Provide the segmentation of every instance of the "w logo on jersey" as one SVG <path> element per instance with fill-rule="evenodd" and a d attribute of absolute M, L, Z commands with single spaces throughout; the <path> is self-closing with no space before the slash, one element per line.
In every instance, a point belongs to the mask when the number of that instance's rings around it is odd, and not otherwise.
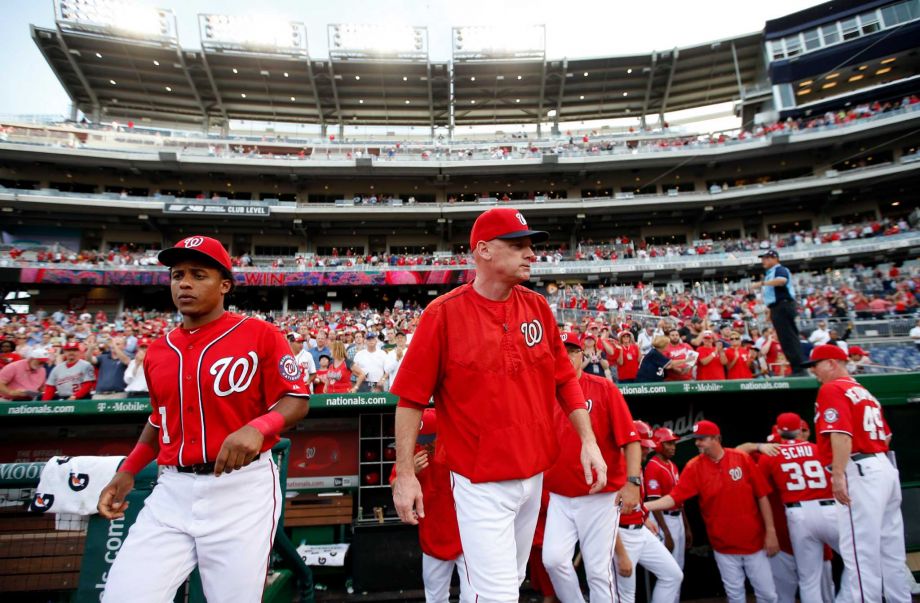
<path fill-rule="evenodd" d="M 210 367 L 209 372 L 212 376 L 216 376 L 213 386 L 214 393 L 218 396 L 225 397 L 235 393 L 242 393 L 249 387 L 256 373 L 258 366 L 258 355 L 251 350 L 246 357 L 237 358 L 225 357 L 218 360 Z"/>
<path fill-rule="evenodd" d="M 529 347 L 533 347 L 543 340 L 544 330 L 542 325 L 539 320 L 535 319 L 533 321 L 520 324 L 520 329 L 524 337 L 525 344 Z"/>
<path fill-rule="evenodd" d="M 591 399 L 586 399 L 585 401 L 587 408 L 587 412 L 590 414 L 593 408 L 593 400 Z"/>
<path fill-rule="evenodd" d="M 89 485 L 90 479 L 88 474 L 84 473 L 71 473 L 69 477 L 68 484 L 71 490 L 77 492 L 84 490 Z"/>
<path fill-rule="evenodd" d="M 733 467 L 728 470 L 729 475 L 734 481 L 738 481 L 742 479 L 743 475 L 743 470 L 739 467 Z"/>

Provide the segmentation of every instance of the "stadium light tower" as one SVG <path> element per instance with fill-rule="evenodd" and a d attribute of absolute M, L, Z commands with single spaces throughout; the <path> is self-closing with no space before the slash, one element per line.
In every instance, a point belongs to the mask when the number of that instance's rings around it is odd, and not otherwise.
<path fill-rule="evenodd" d="M 143 39 L 177 42 L 176 18 L 172 10 L 143 6 L 127 0 L 55 0 L 55 15 L 58 26 L 64 29 Z"/>
<path fill-rule="evenodd" d="M 428 61 L 428 36 L 426 27 L 406 26 L 350 24 L 330 24 L 327 30 L 330 57 L 336 59 L 391 59 L 414 61 Z"/>
<path fill-rule="evenodd" d="M 499 26 L 465 26 L 452 28 L 452 56 L 455 61 L 474 60 L 496 60 L 545 59 L 545 25 L 540 25 L 519 27 Z"/>
<path fill-rule="evenodd" d="M 305 25 L 301 22 L 287 21 L 266 16 L 239 16 L 208 14 L 199 14 L 200 35 L 202 46 L 207 50 L 253 53 L 266 53 L 302 56 L 307 57 L 307 39 Z"/>

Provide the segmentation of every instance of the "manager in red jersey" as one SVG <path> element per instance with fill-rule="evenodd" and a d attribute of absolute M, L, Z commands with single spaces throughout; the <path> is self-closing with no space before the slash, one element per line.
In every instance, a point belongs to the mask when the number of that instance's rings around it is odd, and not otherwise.
<path fill-rule="evenodd" d="M 424 500 L 413 469 L 413 453 L 422 410 L 433 396 L 439 416 L 438 455 L 451 471 L 459 527 L 470 584 L 479 601 L 518 601 L 540 506 L 543 471 L 550 467 L 559 451 L 553 419 L 555 404 L 560 404 L 575 428 L 581 442 L 580 462 L 591 494 L 606 487 L 607 467 L 594 436 L 583 395 L 562 342 L 550 307 L 542 296 L 519 285 L 529 279 L 535 255 L 531 246 L 548 238 L 548 233 L 531 230 L 521 213 L 511 208 L 494 208 L 478 216 L 469 239 L 476 266 L 476 279 L 433 301 L 423 313 L 391 391 L 400 397 L 396 414 L 397 476 L 393 486 L 394 504 L 402 520 L 413 525 L 424 512 Z"/>
<path fill-rule="evenodd" d="M 802 439 L 801 418 L 795 413 L 787 412 L 778 416 L 776 423 L 779 437 L 777 456 L 761 455 L 758 463 L 767 479 L 779 494 L 785 510 L 789 536 L 794 557 L 800 598 L 803 603 L 819 603 L 823 602 L 822 585 L 825 544 L 839 553 L 839 541 L 834 499 L 827 473 L 819 458 L 817 445 Z"/>
<path fill-rule="evenodd" d="M 831 487 L 835 498 L 841 555 L 849 574 L 850 599 L 858 602 L 881 601 L 883 597 L 891 603 L 911 601 L 911 594 L 903 575 L 906 558 L 903 519 L 901 509 L 902 497 L 898 472 L 887 455 L 890 432 L 878 400 L 849 374 L 846 365 L 848 357 L 840 347 L 832 344 L 816 346 L 804 366 L 810 367 L 821 384 L 817 398 L 815 419 L 820 463 L 831 468 Z"/>
<path fill-rule="evenodd" d="M 599 492 L 590 494 L 579 458 L 579 437 L 560 407 L 555 408 L 555 423 L 560 442 L 561 451 L 556 461 L 544 474 L 544 486 L 550 493 L 543 547 L 543 562 L 559 599 L 564 602 L 584 600 L 573 562 L 575 544 L 579 543 L 592 603 L 616 601 L 614 577 L 612 573 L 611 560 L 620 510 L 617 499 L 622 497 L 625 509 L 634 509 L 640 501 L 641 450 L 638 433 L 633 426 L 632 416 L 621 393 L 611 381 L 583 371 L 583 346 L 578 334 L 565 332 L 562 337 L 586 401 L 594 432 L 608 468 L 607 486 Z M 636 476 L 627 482 L 627 475 Z"/>
<path fill-rule="evenodd" d="M 206 598 L 212 601 L 261 601 L 269 556 L 281 508 L 278 472 L 270 453 L 282 430 L 306 416 L 308 395 L 302 372 L 281 332 L 271 324 L 224 311 L 224 298 L 234 288 L 230 259 L 219 240 L 195 235 L 158 254 L 160 262 L 170 267 L 171 297 L 182 317 L 182 325 L 151 345 L 144 361 L 152 411 L 137 444 L 100 496 L 97 510 L 107 519 L 123 518 L 136 473 L 155 459 L 163 470 L 109 572 L 103 602 L 170 602 L 179 586 L 198 565 Z"/>
<path fill-rule="evenodd" d="M 742 603 L 746 600 L 744 584 L 747 576 L 760 603 L 775 603 L 777 598 L 767 555 L 773 555 L 779 550 L 771 509 L 767 499 L 770 489 L 759 469 L 749 455 L 736 449 L 722 447 L 721 432 L 716 424 L 705 419 L 694 424 L 693 433 L 700 455 L 690 460 L 685 467 L 680 480 L 670 494 L 646 503 L 646 508 L 651 512 L 672 508 L 695 496 L 699 496 L 700 508 L 729 603 Z"/>

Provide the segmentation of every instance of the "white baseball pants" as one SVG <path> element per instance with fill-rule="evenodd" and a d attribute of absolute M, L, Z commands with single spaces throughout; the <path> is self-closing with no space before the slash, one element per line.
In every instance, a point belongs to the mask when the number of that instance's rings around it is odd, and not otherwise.
<path fill-rule="evenodd" d="M 745 575 L 748 579 L 754 590 L 757 603 L 776 603 L 777 598 L 770 565 L 765 551 L 761 550 L 753 554 L 745 555 L 726 554 L 715 551 L 714 553 L 726 594 L 729 603 L 746 603 L 745 584 Z"/>
<path fill-rule="evenodd" d="M 636 569 L 639 564 L 658 578 L 651 597 L 651 603 L 672 603 L 678 599 L 683 578 L 683 573 L 674 558 L 661 541 L 647 528 L 647 527 L 643 526 L 638 529 L 629 529 L 621 527 L 618 532 L 619 537 L 633 566 L 633 571 L 628 578 L 616 573 L 617 588 L 620 603 L 634 603 L 636 588 Z"/>
<path fill-rule="evenodd" d="M 812 500 L 799 503 L 799 507 L 786 507 L 785 512 L 796 564 L 801 603 L 822 603 L 827 600 L 822 593 L 822 587 L 824 560 L 824 544 L 839 552 L 839 539 L 837 521 L 836 505 L 825 501 Z"/>
<path fill-rule="evenodd" d="M 796 567 L 796 558 L 792 555 L 781 551 L 772 557 L 768 557 L 773 578 L 778 603 L 795 603 L 798 584 L 798 579 Z"/>
<path fill-rule="evenodd" d="M 426 603 L 448 603 L 450 594 L 450 586 L 455 566 L 458 572 L 460 580 L 460 603 L 468 603 L 475 600 L 470 595 L 471 589 L 466 574 L 464 558 L 462 554 L 453 560 L 442 560 L 424 553 L 422 557 L 423 577 Z"/>
<path fill-rule="evenodd" d="M 102 600 L 106 603 L 169 603 L 178 589 L 197 564 L 206 600 L 236 603 L 259 603 L 262 597 L 270 552 L 282 504 L 277 468 L 270 454 L 263 454 L 262 458 L 241 469 L 220 476 L 179 473 L 173 468 L 164 469 L 119 552 L 109 574 Z"/>
<path fill-rule="evenodd" d="M 480 603 L 518 603 L 520 586 L 526 575 L 526 570 L 540 508 L 542 484 L 542 473 L 526 479 L 499 482 L 473 483 L 462 475 L 452 472 L 452 487 L 468 581 L 472 589 L 470 595 Z"/>
<path fill-rule="evenodd" d="M 613 603 L 615 599 L 611 562 L 619 517 L 619 509 L 616 503 L 616 493 L 605 493 L 574 497 L 567 497 L 551 492 L 548 506 L 542 556 L 543 562 L 558 597 L 562 603 L 585 602 L 573 564 L 575 545 L 579 543 L 592 603 Z"/>
<path fill-rule="evenodd" d="M 881 603 L 883 594 L 888 603 L 906 603 L 911 601 L 911 594 L 903 573 L 906 560 L 904 532 L 901 504 L 902 498 L 898 473 L 886 455 L 879 453 L 857 461 L 850 460 L 845 470 L 851 505 L 836 505 L 840 543 L 840 553 L 849 572 L 850 599 L 857 603 Z"/>

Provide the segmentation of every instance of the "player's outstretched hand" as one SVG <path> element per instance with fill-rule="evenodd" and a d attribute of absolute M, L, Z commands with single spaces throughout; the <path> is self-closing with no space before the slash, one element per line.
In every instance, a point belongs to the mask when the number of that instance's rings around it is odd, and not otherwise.
<path fill-rule="evenodd" d="M 778 445 L 773 443 L 762 443 L 758 445 L 758 451 L 762 454 L 773 457 L 780 454 L 780 450 Z"/>
<path fill-rule="evenodd" d="M 630 577 L 633 570 L 633 566 L 631 561 L 626 554 L 621 555 L 616 555 L 617 571 L 621 577 Z"/>
<path fill-rule="evenodd" d="M 607 482 L 607 467 L 596 441 L 592 441 L 583 443 L 580 458 L 583 468 L 586 482 L 590 487 L 589 494 L 597 493 L 605 487 Z"/>
<path fill-rule="evenodd" d="M 230 473 L 234 470 L 238 470 L 247 465 L 260 453 L 264 437 L 256 428 L 250 425 L 245 425 L 226 437 L 215 461 L 214 475 L 219 476 L 225 473 Z"/>
<path fill-rule="evenodd" d="M 414 459 L 415 473 L 417 474 L 429 466 L 429 459 L 428 454 L 426 450 L 421 450 L 414 455 Z"/>
<path fill-rule="evenodd" d="M 132 491 L 135 481 L 133 475 L 124 471 L 116 473 L 109 483 L 105 486 L 100 495 L 99 501 L 97 505 L 97 509 L 100 515 L 105 518 L 111 520 L 123 518 L 126 510 L 129 504 L 126 500 L 127 495 Z"/>
<path fill-rule="evenodd" d="M 418 525 L 418 518 L 425 518 L 422 491 L 418 480 L 414 474 L 405 474 L 398 472 L 393 484 L 393 495 L 394 505 L 401 520 L 405 523 L 412 525 Z"/>
<path fill-rule="evenodd" d="M 850 505 L 850 498 L 848 494 L 848 489 L 845 474 L 832 474 L 831 478 L 833 495 L 838 502 L 844 505 Z"/>

